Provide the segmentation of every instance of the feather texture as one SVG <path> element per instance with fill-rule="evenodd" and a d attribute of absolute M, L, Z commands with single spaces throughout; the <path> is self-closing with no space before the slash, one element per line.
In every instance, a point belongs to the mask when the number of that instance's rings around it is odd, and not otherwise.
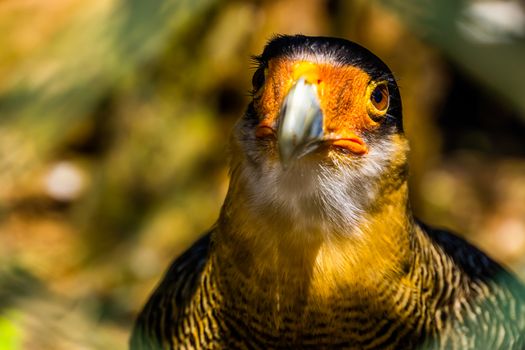
<path fill-rule="evenodd" d="M 408 198 L 407 171 L 407 141 L 402 132 L 400 99 L 395 81 L 387 67 L 367 50 L 342 39 L 282 36 L 271 41 L 257 61 L 259 65 L 254 82 L 254 100 L 236 125 L 231 142 L 231 179 L 229 189 L 217 225 L 174 262 L 140 314 L 131 339 L 131 350 L 158 349 L 501 349 L 525 350 L 525 287 L 515 277 L 474 247 L 451 233 L 430 228 L 413 218 Z M 309 59 L 309 74 L 322 80 L 323 76 L 314 71 L 318 63 L 335 78 L 323 88 L 335 95 L 327 97 L 332 105 L 341 95 L 345 104 L 364 106 L 369 89 L 363 82 L 364 76 L 374 84 L 380 81 L 388 85 L 390 104 L 383 120 L 365 123 L 367 115 L 343 117 L 338 113 L 336 126 L 324 132 L 331 136 L 348 129 L 366 145 L 368 152 L 357 155 L 326 142 L 285 168 L 279 162 L 278 141 L 271 133 L 274 123 L 268 115 L 277 117 L 286 92 L 284 81 L 293 75 L 294 61 Z M 275 58 L 283 65 L 264 82 L 262 74 Z M 340 94 L 356 75 L 360 83 L 352 86 L 352 94 Z M 325 130 L 332 115 L 324 110 Z M 353 108 L 354 113 L 366 113 L 366 108 Z M 264 133 L 254 132 L 259 125 L 264 125 Z M 266 103 L 257 103 L 257 98 L 267 99 Z"/>

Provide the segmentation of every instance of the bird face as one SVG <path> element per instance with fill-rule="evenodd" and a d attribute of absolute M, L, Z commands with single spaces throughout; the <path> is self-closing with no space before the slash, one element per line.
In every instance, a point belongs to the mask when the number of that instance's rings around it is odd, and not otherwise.
<path fill-rule="evenodd" d="M 282 58 L 276 58 L 268 62 L 268 68 L 265 68 L 266 83 L 255 93 L 254 106 L 259 115 L 260 121 L 255 130 L 256 137 L 261 138 L 271 137 L 276 138 L 281 163 L 284 168 L 324 145 L 343 153 L 361 156 L 368 152 L 368 147 L 360 134 L 378 128 L 388 109 L 389 101 L 388 85 L 386 81 L 375 81 L 362 69 L 352 66 L 335 66 L 329 63 L 320 63 Z"/>
<path fill-rule="evenodd" d="M 243 157 L 234 158 L 232 175 L 236 175 L 236 169 L 249 192 L 250 206 L 280 209 L 271 211 L 274 218 L 283 215 L 307 226 L 323 224 L 341 226 L 354 225 L 363 218 L 362 214 L 374 202 L 380 189 L 383 178 L 388 178 L 396 164 L 405 163 L 407 147 L 402 132 L 400 99 L 396 83 L 388 68 L 373 54 L 356 44 L 340 39 L 298 36 L 282 36 L 270 41 L 262 55 L 256 58 L 258 66 L 253 78 L 253 100 L 237 127 L 234 138 Z"/>

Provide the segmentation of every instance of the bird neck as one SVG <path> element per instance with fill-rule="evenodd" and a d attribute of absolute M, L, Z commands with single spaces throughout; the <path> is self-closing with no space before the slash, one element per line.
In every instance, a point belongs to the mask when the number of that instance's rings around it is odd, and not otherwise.
<path fill-rule="evenodd" d="M 249 205 L 249 193 L 241 181 L 231 187 L 222 210 L 214 241 L 213 249 L 216 268 L 223 271 L 217 275 L 229 281 L 223 281 L 233 289 L 251 289 L 250 295 L 255 295 L 259 298 L 271 297 L 306 302 L 300 295 L 316 300 L 317 305 L 352 292 L 357 298 L 368 296 L 382 284 L 386 283 L 394 286 L 403 281 L 413 260 L 414 224 L 408 202 L 408 193 L 406 177 L 399 175 L 394 182 L 389 176 L 378 181 L 378 199 L 370 203 L 359 222 L 354 226 L 327 232 L 323 225 L 311 226 L 297 225 L 293 220 L 275 216 L 267 216 L 260 212 L 253 211 Z M 238 180 L 233 173 L 232 181 Z"/>

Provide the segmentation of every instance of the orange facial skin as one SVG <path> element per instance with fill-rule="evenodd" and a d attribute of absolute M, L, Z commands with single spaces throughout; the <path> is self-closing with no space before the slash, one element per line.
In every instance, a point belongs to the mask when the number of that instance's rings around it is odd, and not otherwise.
<path fill-rule="evenodd" d="M 267 137 L 275 132 L 283 102 L 290 89 L 299 78 L 304 78 L 307 83 L 316 85 L 321 108 L 324 118 L 324 140 L 336 147 L 347 150 L 356 155 L 362 155 L 368 153 L 368 147 L 359 135 L 362 131 L 371 130 L 381 125 L 369 116 L 370 91 L 371 77 L 361 69 L 353 66 L 338 66 L 327 63 L 316 63 L 305 61 L 296 61 L 286 58 L 275 58 L 270 61 L 266 73 L 266 80 L 261 90 L 256 93 L 254 105 L 260 116 L 260 123 L 256 130 L 256 137 Z"/>

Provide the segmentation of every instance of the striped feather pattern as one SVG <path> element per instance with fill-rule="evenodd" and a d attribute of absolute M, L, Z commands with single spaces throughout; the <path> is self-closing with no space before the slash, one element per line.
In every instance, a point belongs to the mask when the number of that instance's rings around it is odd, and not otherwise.
<path fill-rule="evenodd" d="M 244 117 L 237 122 L 231 142 L 231 183 L 218 223 L 213 229 L 173 263 L 139 316 L 131 340 L 131 350 L 160 349 L 398 349 L 525 350 L 525 287 L 513 276 L 474 247 L 452 234 L 427 227 L 413 219 L 408 199 L 407 162 L 408 142 L 402 132 L 400 96 L 395 79 L 381 60 L 359 45 L 341 39 L 297 36 L 281 36 L 272 40 L 258 59 L 258 70 L 266 79 L 253 88 L 266 92 L 262 106 L 257 91 Z M 359 132 L 367 146 L 367 154 L 350 154 L 321 140 L 317 146 L 285 169 L 280 163 L 276 137 L 257 137 L 255 130 L 261 121 L 261 114 L 278 118 L 290 77 L 287 68 L 272 76 L 272 58 L 291 69 L 306 59 L 310 67 L 320 64 L 331 72 L 325 83 L 322 97 L 331 101 L 332 133 Z M 355 123 L 357 117 L 346 112 L 368 103 L 362 99 L 372 81 L 387 82 L 390 99 L 385 119 L 363 129 Z"/>
<path fill-rule="evenodd" d="M 419 254 L 406 275 L 413 283 L 414 289 L 388 283 L 378 283 L 376 291 L 371 291 L 368 299 L 351 291 L 320 306 L 310 303 L 306 295 L 297 294 L 294 303 L 277 308 L 276 299 L 265 292 L 264 286 L 255 291 L 249 277 L 244 280 L 223 273 L 233 266 L 221 266 L 221 277 L 214 272 L 219 263 L 210 239 L 215 233 L 206 235 L 172 265 L 138 319 L 131 343 L 132 349 L 327 349 L 339 348 L 356 349 L 525 349 L 525 289 L 516 279 L 479 251 L 462 240 L 444 231 L 435 231 L 420 225 L 414 237 L 413 247 Z"/>

